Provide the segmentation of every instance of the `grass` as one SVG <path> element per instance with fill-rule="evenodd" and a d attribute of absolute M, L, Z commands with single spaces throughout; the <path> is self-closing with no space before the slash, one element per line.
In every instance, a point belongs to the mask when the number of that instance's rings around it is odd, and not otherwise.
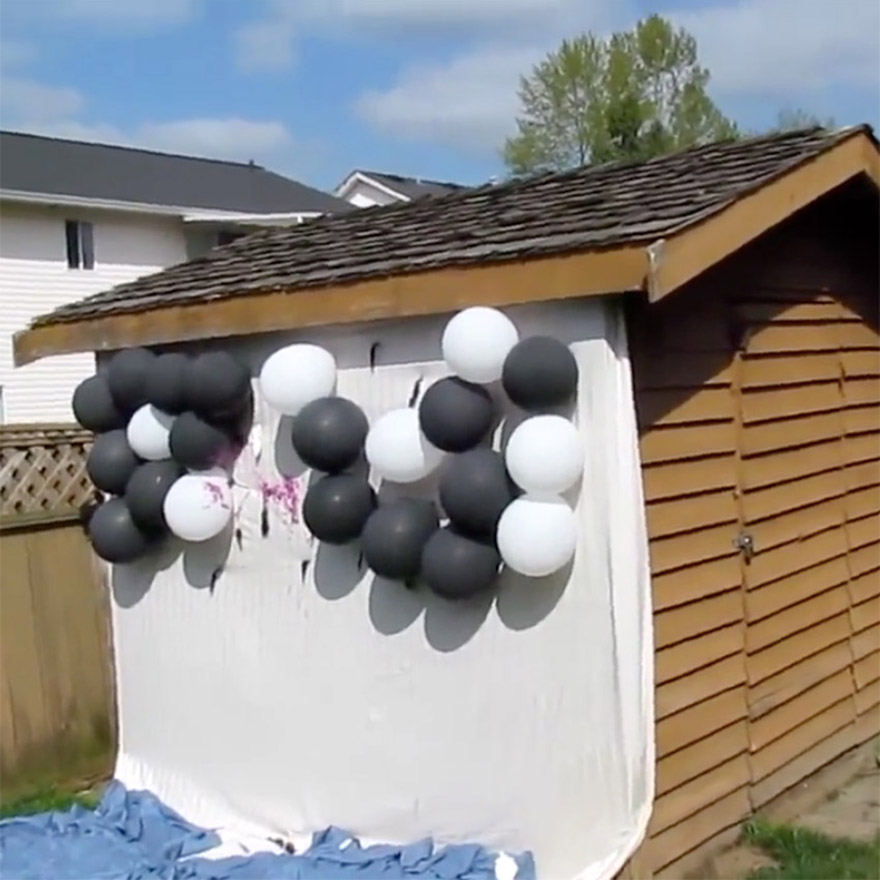
<path fill-rule="evenodd" d="M 0 818 L 29 815 L 50 811 L 66 811 L 76 803 L 89 809 L 94 809 L 100 799 L 101 794 L 100 790 L 92 790 L 81 792 L 50 786 L 33 790 L 10 800 L 0 798 Z"/>
<path fill-rule="evenodd" d="M 744 830 L 744 842 L 764 853 L 775 861 L 776 865 L 757 869 L 748 875 L 748 880 L 880 880 L 880 834 L 871 842 L 863 842 L 847 839 L 830 837 L 810 830 L 783 825 L 775 825 L 759 819 L 747 824 Z"/>

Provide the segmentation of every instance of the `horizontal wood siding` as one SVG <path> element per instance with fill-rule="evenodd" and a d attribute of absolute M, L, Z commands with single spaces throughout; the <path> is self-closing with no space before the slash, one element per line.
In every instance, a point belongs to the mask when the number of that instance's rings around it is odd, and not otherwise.
<path fill-rule="evenodd" d="M 739 558 L 733 541 L 738 535 L 736 417 L 730 344 L 724 314 L 711 299 L 687 293 L 659 307 L 632 310 L 630 328 L 651 560 L 655 626 L 656 734 L 657 742 L 656 799 L 645 856 L 655 874 L 701 844 L 734 831 L 749 812 L 748 715 L 743 592 Z"/>
<path fill-rule="evenodd" d="M 631 304 L 629 326 L 649 533 L 655 613 L 657 778 L 655 809 L 644 854 L 655 876 L 679 876 L 714 845 L 731 842 L 742 819 L 850 748 L 880 732 L 880 364 L 876 239 L 839 222 L 837 196 L 787 223 L 660 305 Z M 754 537 L 756 553 L 747 564 L 733 543 L 742 530 Z"/>

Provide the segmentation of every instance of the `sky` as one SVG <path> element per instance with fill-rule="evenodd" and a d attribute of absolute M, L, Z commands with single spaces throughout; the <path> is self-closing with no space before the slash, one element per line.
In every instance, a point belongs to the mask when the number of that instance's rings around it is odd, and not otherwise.
<path fill-rule="evenodd" d="M 332 189 L 355 167 L 474 184 L 504 173 L 498 152 L 516 117 L 518 79 L 566 37 L 590 30 L 603 35 L 629 26 L 646 14 L 661 13 L 696 36 L 701 60 L 711 71 L 710 94 L 725 113 L 749 131 L 770 127 L 781 109 L 799 108 L 841 124 L 880 123 L 880 3 L 876 0 L 0 0 L 0 126 L 8 129 L 258 163 L 322 189 Z"/>

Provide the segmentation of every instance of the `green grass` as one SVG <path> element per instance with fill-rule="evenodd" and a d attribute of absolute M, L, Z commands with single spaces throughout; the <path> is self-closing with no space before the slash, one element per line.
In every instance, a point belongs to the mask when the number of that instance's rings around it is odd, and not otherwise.
<path fill-rule="evenodd" d="M 0 797 L 0 818 L 28 815 L 49 811 L 65 811 L 75 804 L 79 804 L 90 809 L 94 809 L 100 799 L 101 792 L 94 790 L 83 792 L 79 792 L 53 787 L 46 787 L 33 790 L 10 800 Z"/>
<path fill-rule="evenodd" d="M 880 880 L 880 833 L 871 843 L 839 838 L 832 838 L 810 830 L 756 820 L 747 824 L 744 830 L 744 842 L 766 854 L 776 862 L 775 866 L 761 868 L 748 875 L 748 880 Z"/>

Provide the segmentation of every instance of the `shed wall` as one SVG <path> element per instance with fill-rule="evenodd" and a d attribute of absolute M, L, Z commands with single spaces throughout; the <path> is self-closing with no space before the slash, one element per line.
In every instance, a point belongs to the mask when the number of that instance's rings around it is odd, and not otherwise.
<path fill-rule="evenodd" d="M 829 761 L 880 731 L 880 366 L 877 312 L 877 222 L 846 222 L 862 204 L 859 194 L 849 189 L 800 215 L 663 304 L 632 310 L 630 329 L 651 553 L 656 649 L 657 796 L 646 859 L 655 873 L 678 876 L 710 850 L 734 839 L 742 819 Z M 748 564 L 734 543 L 740 534 L 751 535 L 757 552 Z"/>

